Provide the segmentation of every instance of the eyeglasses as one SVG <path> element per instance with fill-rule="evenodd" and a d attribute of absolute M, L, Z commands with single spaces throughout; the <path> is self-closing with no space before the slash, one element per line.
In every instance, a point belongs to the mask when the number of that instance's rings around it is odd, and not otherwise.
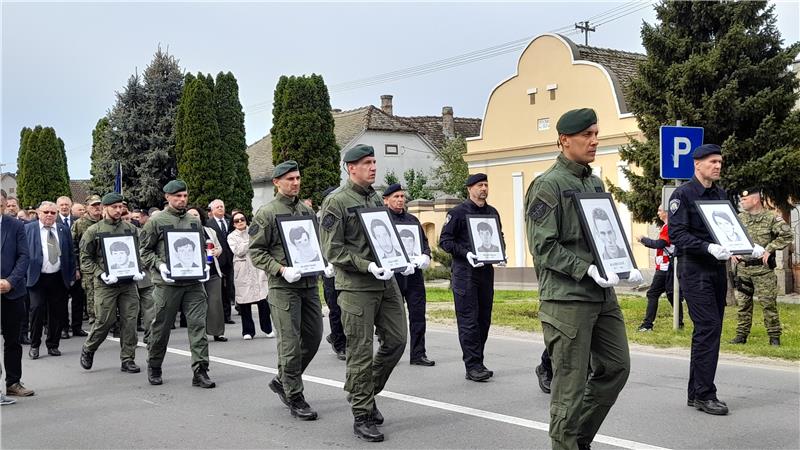
<path fill-rule="evenodd" d="M 41 214 L 54 215 L 55 215 L 58 213 L 54 211 L 40 211 Z"/>
<path fill-rule="evenodd" d="M 246 219 L 242 218 L 238 218 L 238 219 L 233 220 L 233 223 L 237 223 L 244 222 L 246 223 Z"/>

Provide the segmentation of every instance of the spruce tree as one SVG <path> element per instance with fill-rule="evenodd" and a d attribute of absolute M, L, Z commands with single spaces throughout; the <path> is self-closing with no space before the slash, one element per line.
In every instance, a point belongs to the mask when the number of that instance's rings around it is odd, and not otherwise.
<path fill-rule="evenodd" d="M 161 206 L 161 200 L 154 203 L 148 203 L 137 197 L 141 189 L 135 185 L 142 183 L 136 170 L 137 164 L 142 154 L 148 153 L 150 147 L 148 134 L 150 124 L 145 115 L 145 92 L 138 75 L 134 74 L 130 77 L 124 90 L 117 93 L 117 101 L 109 114 L 108 135 L 109 144 L 111 148 L 111 180 L 115 177 L 117 164 L 121 162 L 122 170 L 122 193 L 140 207 Z"/>
<path fill-rule="evenodd" d="M 327 187 L 340 184 L 340 149 L 335 140 L 333 116 L 331 112 L 329 93 L 321 75 L 312 74 L 311 76 L 281 76 L 275 91 L 273 115 L 273 125 L 271 129 L 274 165 L 289 159 L 298 161 L 303 179 L 300 198 L 311 198 L 315 204 L 320 204 L 322 200 L 321 194 Z"/>
<path fill-rule="evenodd" d="M 24 127 L 21 132 L 21 147 L 18 154 L 18 168 L 17 187 L 20 206 L 36 206 L 43 201 L 53 201 L 61 195 L 70 195 L 68 172 L 64 152 L 63 141 L 58 138 L 53 128 L 37 125 L 33 130 Z"/>
<path fill-rule="evenodd" d="M 250 215 L 252 207 L 253 190 L 248 165 L 247 145 L 245 136 L 244 113 L 239 98 L 238 82 L 231 72 L 225 73 L 220 72 L 217 76 L 215 87 L 215 96 L 221 145 L 221 158 L 223 166 L 223 176 L 228 180 L 226 184 L 230 189 L 224 200 L 228 210 L 238 209 Z"/>
<path fill-rule="evenodd" d="M 115 176 L 115 166 L 109 141 L 109 122 L 108 115 L 98 120 L 94 130 L 92 132 L 92 145 L 90 175 L 91 173 L 90 188 L 91 192 L 100 195 L 113 191 Z"/>
<path fill-rule="evenodd" d="M 646 140 L 633 140 L 620 151 L 620 158 L 639 167 L 625 171 L 630 183 L 630 190 L 624 191 L 612 185 L 611 190 L 617 199 L 625 203 L 636 221 L 647 222 L 655 220 L 662 182 L 659 176 L 659 127 L 681 120 L 684 125 L 704 127 L 704 142 L 722 145 L 724 161 L 721 184 L 732 193 L 752 185 L 761 185 L 767 197 L 777 206 L 786 211 L 791 201 L 800 199 L 800 112 L 791 110 L 797 99 L 798 79 L 788 68 L 800 49 L 798 42 L 784 48 L 775 23 L 774 6 L 759 2 L 663 2 L 656 6 L 658 24 L 644 24 L 641 35 L 648 55 L 630 86 L 629 103 Z"/>

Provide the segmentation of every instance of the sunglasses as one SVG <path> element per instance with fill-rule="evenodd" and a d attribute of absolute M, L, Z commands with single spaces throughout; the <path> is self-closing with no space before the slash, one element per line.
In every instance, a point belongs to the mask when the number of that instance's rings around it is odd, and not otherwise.
<path fill-rule="evenodd" d="M 246 223 L 246 219 L 244 218 L 238 218 L 234 220 L 233 219 L 233 223 L 237 223 L 244 222 Z"/>
<path fill-rule="evenodd" d="M 58 213 L 54 211 L 42 211 L 39 213 L 49 215 L 55 215 Z"/>

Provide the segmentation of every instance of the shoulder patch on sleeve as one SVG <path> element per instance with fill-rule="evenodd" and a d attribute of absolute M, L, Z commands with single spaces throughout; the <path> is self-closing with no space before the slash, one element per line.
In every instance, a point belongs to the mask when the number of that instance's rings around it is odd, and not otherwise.
<path fill-rule="evenodd" d="M 537 198 L 531 205 L 528 210 L 527 214 L 532 220 L 537 221 L 546 215 L 552 208 L 548 205 L 542 200 Z"/>
<path fill-rule="evenodd" d="M 323 218 L 321 222 L 321 226 L 327 230 L 330 230 L 336 223 L 338 219 L 335 215 L 331 213 L 327 213 Z"/>
<path fill-rule="evenodd" d="M 251 224 L 248 230 L 248 233 L 251 237 L 256 235 L 260 230 L 259 224 L 254 222 L 254 223 Z"/>
<path fill-rule="evenodd" d="M 681 203 L 680 199 L 675 198 L 675 199 L 670 200 L 669 205 L 669 209 L 670 213 L 675 214 L 678 210 L 680 207 Z"/>

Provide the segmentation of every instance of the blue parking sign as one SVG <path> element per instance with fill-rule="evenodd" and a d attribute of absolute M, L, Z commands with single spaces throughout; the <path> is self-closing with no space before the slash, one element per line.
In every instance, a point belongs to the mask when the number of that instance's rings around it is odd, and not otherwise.
<path fill-rule="evenodd" d="M 704 129 L 700 127 L 668 126 L 660 126 L 660 174 L 662 179 L 690 179 L 694 173 L 694 168 L 692 154 L 696 148 L 703 144 Z"/>

